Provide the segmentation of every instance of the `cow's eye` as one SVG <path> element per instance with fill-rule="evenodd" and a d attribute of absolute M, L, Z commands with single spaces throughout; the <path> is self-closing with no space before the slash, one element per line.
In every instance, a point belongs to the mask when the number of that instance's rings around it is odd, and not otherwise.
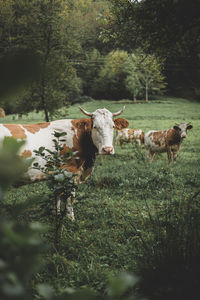
<path fill-rule="evenodd" d="M 93 126 L 93 129 L 96 129 L 96 126 Z"/>

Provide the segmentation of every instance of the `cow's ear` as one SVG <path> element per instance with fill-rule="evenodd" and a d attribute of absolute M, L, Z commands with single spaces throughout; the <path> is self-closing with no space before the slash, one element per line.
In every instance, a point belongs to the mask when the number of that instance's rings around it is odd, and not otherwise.
<path fill-rule="evenodd" d="M 113 119 L 116 129 L 120 130 L 124 128 L 127 128 L 129 125 L 129 123 L 126 119 L 122 118 L 118 118 L 114 120 Z"/>
<path fill-rule="evenodd" d="M 92 126 L 92 119 L 83 119 L 79 120 L 73 120 L 75 121 L 74 123 L 76 124 L 74 124 L 76 128 L 81 129 L 87 130 L 91 130 Z"/>
<path fill-rule="evenodd" d="M 188 125 L 187 128 L 187 130 L 189 130 L 193 128 L 193 126 L 192 125 Z"/>
<path fill-rule="evenodd" d="M 85 130 L 90 131 L 92 128 L 93 122 L 91 118 L 89 119 L 85 119 Z"/>
<path fill-rule="evenodd" d="M 179 132 L 180 128 L 179 127 L 175 125 L 174 127 L 173 125 L 173 129 L 178 130 Z"/>

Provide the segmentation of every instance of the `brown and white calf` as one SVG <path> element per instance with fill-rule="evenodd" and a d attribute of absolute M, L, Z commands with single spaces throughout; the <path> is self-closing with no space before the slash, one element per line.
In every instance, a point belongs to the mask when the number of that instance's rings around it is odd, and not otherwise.
<path fill-rule="evenodd" d="M 144 144 L 144 132 L 140 129 L 138 129 L 124 128 L 125 129 L 117 130 L 117 135 L 115 143 L 116 147 L 117 146 L 120 144 L 121 147 L 124 144 L 122 143 L 132 142 L 130 143 L 136 142 L 136 143 L 139 147 L 142 144 Z"/>
<path fill-rule="evenodd" d="M 183 123 L 181 123 L 176 125 L 172 128 L 167 130 L 162 130 L 158 131 L 152 130 L 146 133 L 144 137 L 144 141 L 146 152 L 147 157 L 151 163 L 155 153 L 158 153 L 167 152 L 168 158 L 168 164 L 170 164 L 171 160 L 171 153 L 173 153 L 173 158 L 174 162 L 176 162 L 176 158 L 178 153 L 180 149 L 181 144 L 184 138 L 186 138 L 187 134 L 187 130 L 191 130 L 193 126 L 189 124 Z"/>
<path fill-rule="evenodd" d="M 45 162 L 41 157 L 35 155 L 34 150 L 38 150 L 41 146 L 51 150 L 55 148 L 52 140 L 54 132 L 66 132 L 66 135 L 62 139 L 63 146 L 65 150 L 77 151 L 77 159 L 73 159 L 67 163 L 66 168 L 69 171 L 78 176 L 75 176 L 77 184 L 85 181 L 87 177 L 92 173 L 96 154 L 114 154 L 113 139 L 113 134 L 114 128 L 119 129 L 125 128 L 129 125 L 128 121 L 122 118 L 114 119 L 114 117 L 119 115 L 125 110 L 125 105 L 120 111 L 113 113 L 106 109 L 98 109 L 91 114 L 80 107 L 80 110 L 90 118 L 77 120 L 67 119 L 59 120 L 51 122 L 34 124 L 0 124 L 0 144 L 5 136 L 10 136 L 20 140 L 26 140 L 25 144 L 21 150 L 20 155 L 28 158 L 33 157 L 35 158 L 34 162 L 38 162 L 42 166 L 44 166 Z M 30 167 L 27 172 L 26 177 L 31 181 L 35 181 L 45 179 L 45 175 L 39 170 Z M 68 214 L 71 219 L 74 219 L 74 216 L 72 204 L 72 199 L 67 199 L 67 208 Z M 59 210 L 60 203 L 58 203 L 58 208 Z"/>

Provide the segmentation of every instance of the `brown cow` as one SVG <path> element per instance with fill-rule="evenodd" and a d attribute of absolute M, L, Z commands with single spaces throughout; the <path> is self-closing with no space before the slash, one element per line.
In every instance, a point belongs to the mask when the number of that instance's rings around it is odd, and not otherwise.
<path fill-rule="evenodd" d="M 141 129 L 137 129 L 125 128 L 126 129 L 117 130 L 117 135 L 115 143 L 116 147 L 117 146 L 120 144 L 121 148 L 124 142 L 135 142 L 139 147 L 142 144 L 144 144 L 144 133 Z"/>
<path fill-rule="evenodd" d="M 33 157 L 35 158 L 34 162 L 38 162 L 40 166 L 44 166 L 45 162 L 41 157 L 35 155 L 34 150 L 38 150 L 41 146 L 51 150 L 54 150 L 53 138 L 52 134 L 55 132 L 66 132 L 66 136 L 62 137 L 63 142 L 63 146 L 66 150 L 77 151 L 77 159 L 72 159 L 66 167 L 68 171 L 69 171 L 76 175 L 76 183 L 84 182 L 91 173 L 93 169 L 96 154 L 114 154 L 113 139 L 113 134 L 114 128 L 119 129 L 127 127 L 129 125 L 128 121 L 122 118 L 114 119 L 114 117 L 119 115 L 125 110 L 125 105 L 120 111 L 113 113 L 106 109 L 98 109 L 91 114 L 80 107 L 81 111 L 90 118 L 77 120 L 65 119 L 46 123 L 30 124 L 24 124 L 20 125 L 16 124 L 0 124 L 0 143 L 5 136 L 11 136 L 17 139 L 24 139 L 26 142 L 21 151 L 21 155 L 25 157 Z M 28 179 L 32 181 L 44 179 L 44 174 L 39 170 L 30 167 L 26 175 Z M 75 218 L 74 217 L 72 203 L 71 199 L 67 199 L 67 210 L 71 219 Z M 58 202 L 58 211 L 60 206 Z"/>
<path fill-rule="evenodd" d="M 152 130 L 146 133 L 144 137 L 144 142 L 146 150 L 146 155 L 151 163 L 155 154 L 156 153 L 167 152 L 168 158 L 168 164 L 170 164 L 171 160 L 171 151 L 173 154 L 173 158 L 174 162 L 176 162 L 176 158 L 178 153 L 180 149 L 180 146 L 184 138 L 186 138 L 187 134 L 187 130 L 191 130 L 193 126 L 189 124 L 183 123 L 179 123 L 181 124 L 176 125 L 172 128 L 167 130 L 156 131 Z"/>

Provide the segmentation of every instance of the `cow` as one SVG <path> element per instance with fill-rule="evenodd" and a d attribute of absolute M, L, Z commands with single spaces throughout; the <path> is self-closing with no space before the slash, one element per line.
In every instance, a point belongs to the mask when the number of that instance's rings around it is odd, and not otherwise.
<path fill-rule="evenodd" d="M 54 149 L 53 138 L 53 132 L 66 132 L 66 135 L 62 137 L 64 150 L 66 151 L 70 150 L 77 153 L 75 158 L 68 162 L 66 166 L 67 171 L 71 172 L 76 175 L 75 178 L 77 184 L 84 182 L 93 170 L 96 154 L 107 155 L 114 155 L 113 138 L 113 134 L 114 128 L 119 129 L 126 128 L 129 124 L 127 120 L 122 118 L 113 119 L 114 117 L 119 115 L 125 110 L 125 105 L 121 110 L 115 113 L 111 113 L 107 108 L 98 109 L 92 113 L 88 112 L 81 107 L 79 107 L 82 113 L 90 118 L 78 119 L 66 119 L 43 123 L 31 124 L 0 124 L 0 143 L 5 136 L 10 136 L 20 140 L 25 140 L 25 143 L 21 150 L 20 155 L 26 158 L 35 158 L 34 163 L 37 162 L 41 166 L 45 166 L 45 161 L 40 157 L 36 156 L 33 150 L 37 150 L 41 147 L 52 150 Z M 45 174 L 41 171 L 30 166 L 26 174 L 27 179 L 32 182 L 45 179 Z M 74 216 L 72 204 L 74 199 L 67 199 L 66 206 L 69 217 L 73 220 Z M 57 207 L 58 211 L 60 207 L 60 202 L 58 200 Z"/>
<path fill-rule="evenodd" d="M 160 130 L 158 131 L 152 130 L 146 133 L 144 137 L 144 143 L 146 151 L 146 156 L 150 163 L 151 163 L 156 152 L 157 153 L 167 152 L 168 158 L 168 166 L 171 162 L 171 153 L 173 153 L 173 160 L 175 164 L 177 156 L 177 155 L 180 149 L 181 144 L 184 138 L 186 138 L 187 134 L 187 130 L 189 130 L 193 128 L 193 126 L 189 124 L 185 123 L 181 123 L 173 126 L 173 128 L 166 130 Z"/>
<path fill-rule="evenodd" d="M 141 144 L 144 144 L 144 132 L 140 129 L 138 129 L 124 128 L 125 129 L 117 130 L 117 135 L 115 143 L 116 147 L 117 146 L 120 144 L 121 148 L 124 142 L 135 142 L 139 146 L 141 146 Z"/>

